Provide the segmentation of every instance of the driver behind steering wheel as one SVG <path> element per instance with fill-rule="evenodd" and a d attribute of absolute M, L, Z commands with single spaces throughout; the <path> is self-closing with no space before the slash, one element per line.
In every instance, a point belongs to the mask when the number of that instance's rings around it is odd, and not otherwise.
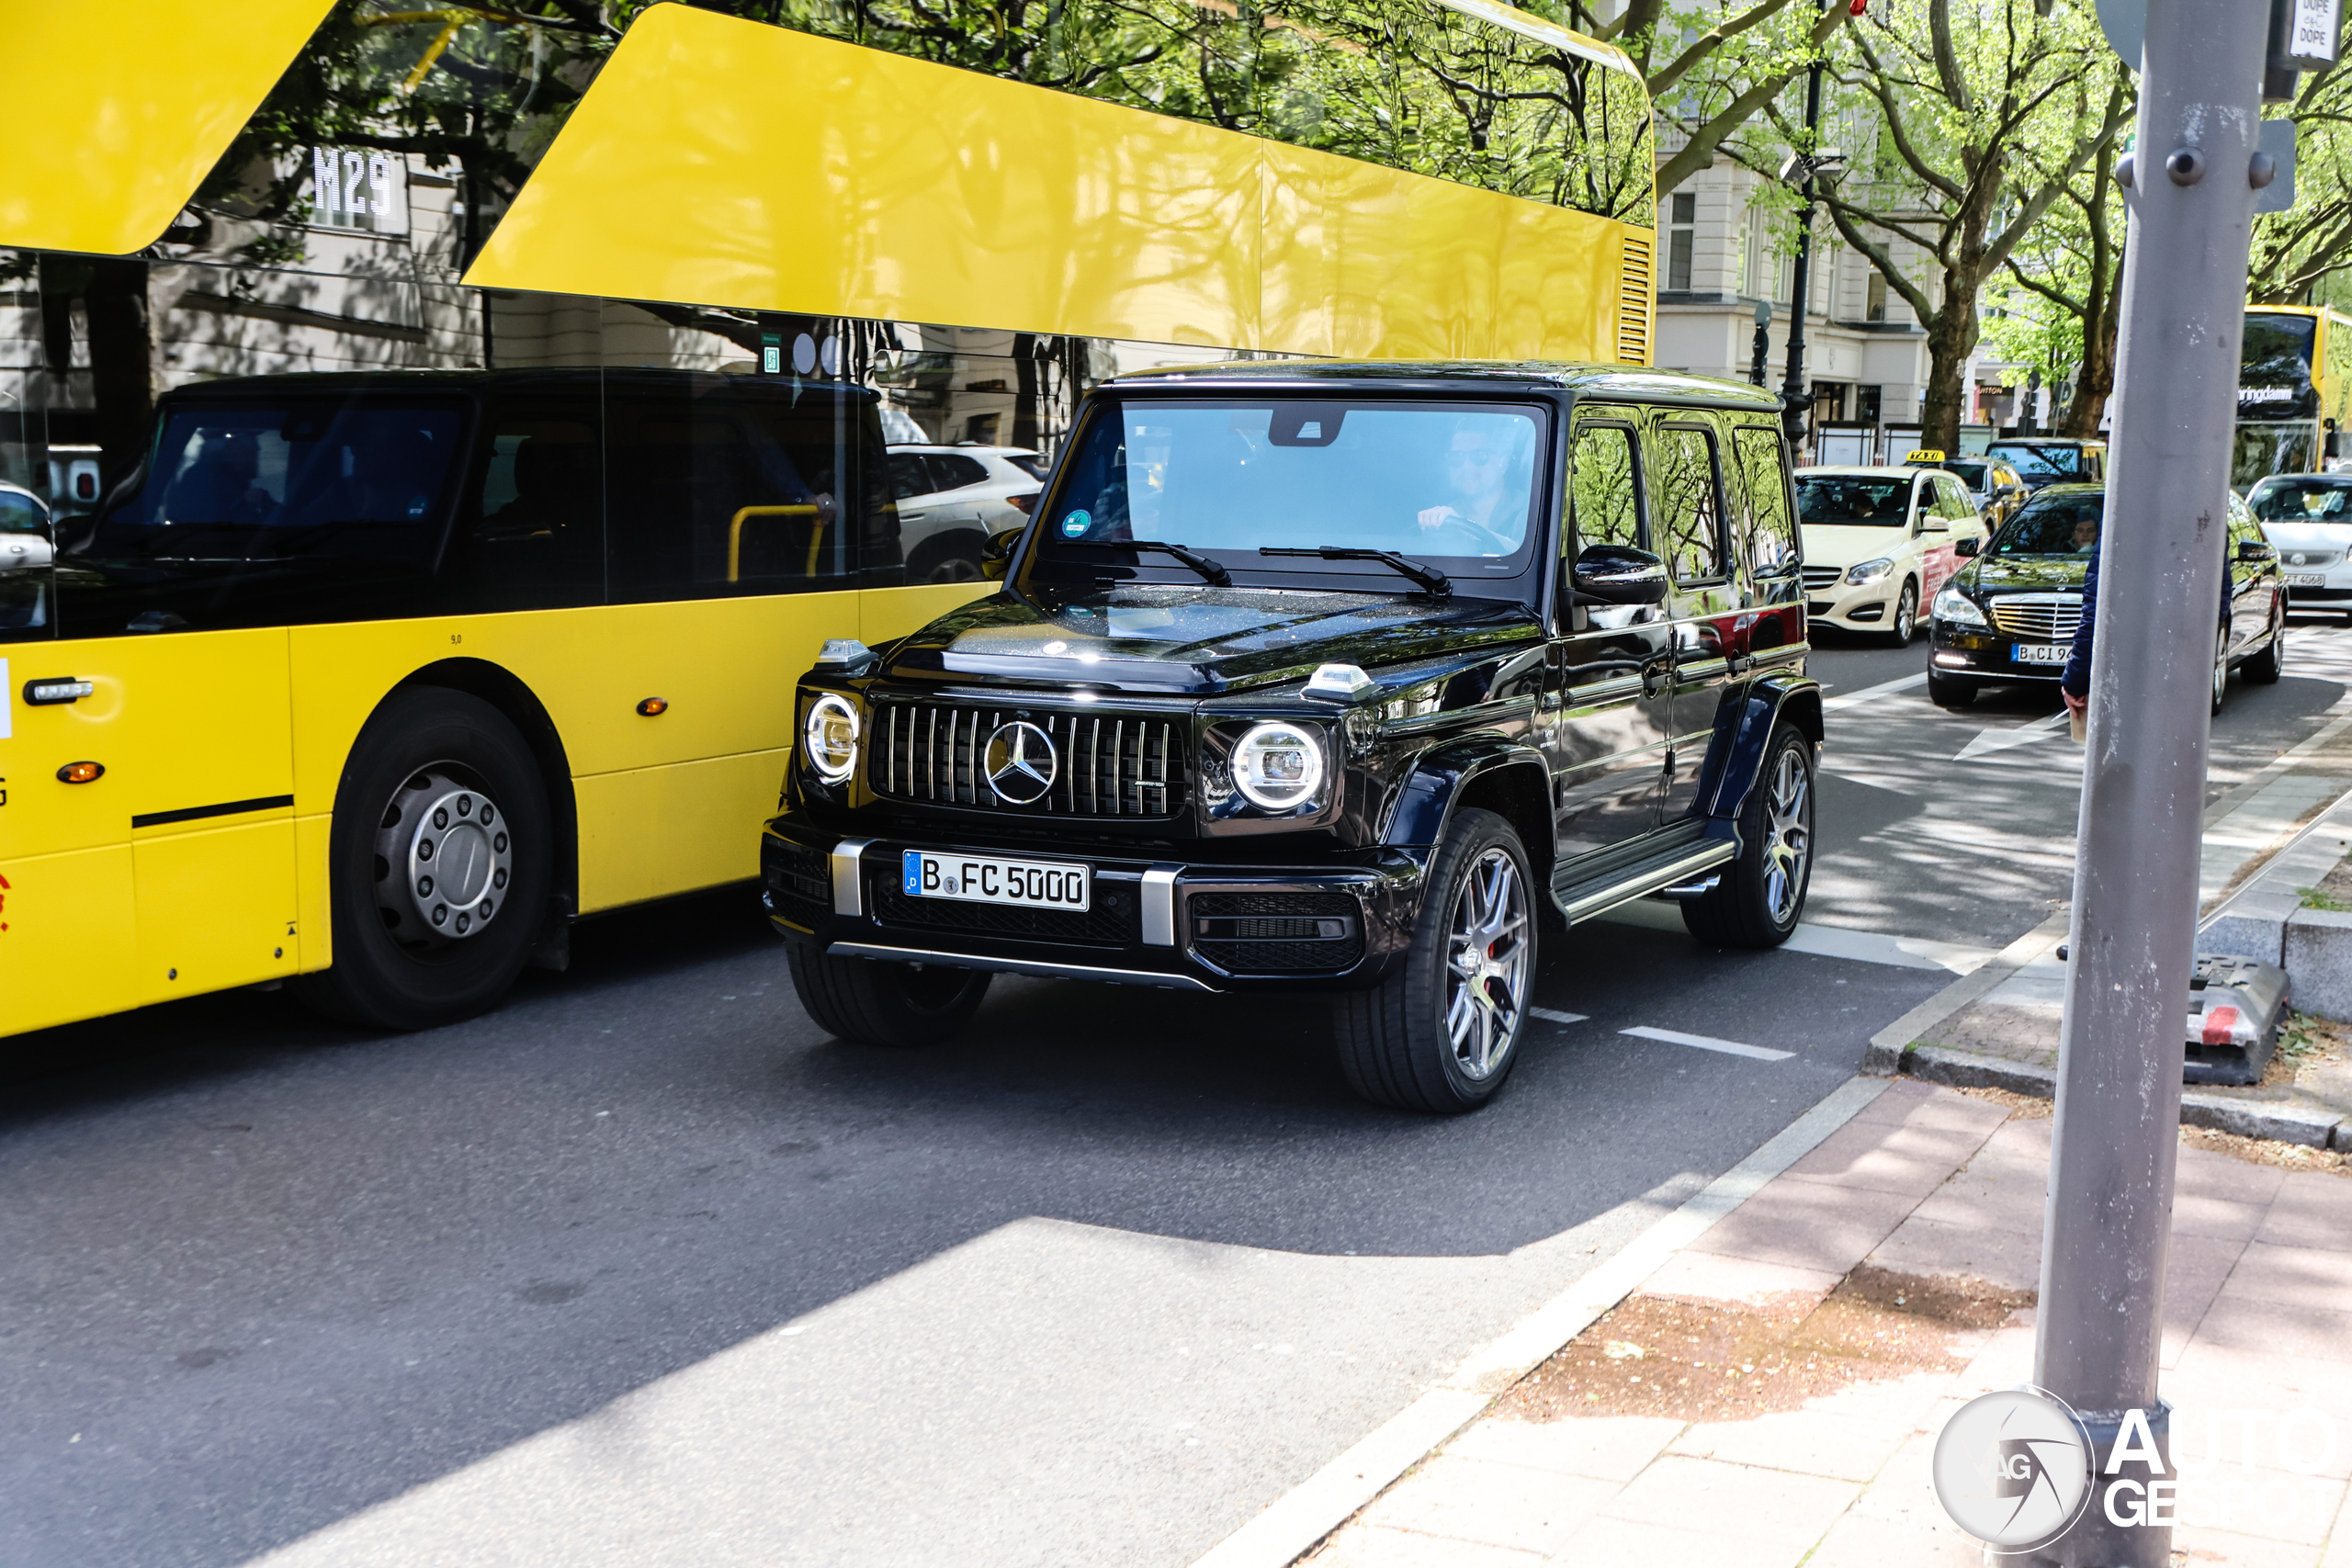
<path fill-rule="evenodd" d="M 1453 500 L 1418 511 L 1424 548 L 1431 554 L 1463 556 L 1508 554 L 1517 548 L 1525 525 L 1525 497 L 1513 498 L 1509 479 L 1515 456 L 1512 428 L 1521 422 L 1485 419 L 1464 422 L 1453 434 L 1444 464 Z"/>

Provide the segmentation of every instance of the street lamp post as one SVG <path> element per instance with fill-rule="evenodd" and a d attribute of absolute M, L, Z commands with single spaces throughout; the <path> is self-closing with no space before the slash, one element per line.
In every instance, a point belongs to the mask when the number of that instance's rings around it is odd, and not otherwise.
<path fill-rule="evenodd" d="M 1816 182 L 1831 185 L 1845 173 L 1846 155 L 1833 149 L 1814 150 L 1818 125 L 1825 62 L 1817 58 L 1809 70 L 1805 127 L 1806 150 L 1792 152 L 1781 167 L 1779 178 L 1798 187 L 1804 199 L 1792 268 L 1791 318 L 1782 393 L 1784 430 L 1792 448 L 1802 446 L 1811 399 L 1804 383 L 1804 326 L 1808 307 L 1810 257 Z"/>

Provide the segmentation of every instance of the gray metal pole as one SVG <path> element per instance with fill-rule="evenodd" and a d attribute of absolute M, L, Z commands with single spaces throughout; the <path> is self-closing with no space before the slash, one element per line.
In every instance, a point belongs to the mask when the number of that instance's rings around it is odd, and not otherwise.
<path fill-rule="evenodd" d="M 2257 141 L 2268 10 L 2265 0 L 2149 0 L 2132 186 L 2084 785 L 2038 1322 L 2036 1382 L 2086 1416 L 2104 1459 L 2123 1411 L 2138 1406 L 2156 1418 L 2162 1293 L 2173 1195 L 2209 731 L 2209 691 L 2227 536 L 2225 513 L 2254 194 L 2247 173 Z M 2109 1525 L 2098 1487 L 2084 1521 L 2044 1555 L 2050 1561 L 2104 1568 L 2162 1568 L 2169 1562 L 2170 1529 Z"/>
<path fill-rule="evenodd" d="M 1804 378 L 1804 327 L 1810 286 L 1809 273 L 1815 200 L 1815 176 L 1809 173 L 1800 185 L 1804 202 L 1792 267 L 1792 303 L 1782 390 L 1784 433 L 1792 449 L 1802 452 L 1809 420 L 1809 404 Z M 1817 152 L 1823 65 L 1818 59 L 1810 67 L 1805 125 L 1807 144 L 1803 151 L 1808 159 Z"/>

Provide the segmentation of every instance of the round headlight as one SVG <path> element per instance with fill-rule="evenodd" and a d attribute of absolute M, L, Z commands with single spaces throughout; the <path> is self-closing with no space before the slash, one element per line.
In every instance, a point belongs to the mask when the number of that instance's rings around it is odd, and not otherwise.
<path fill-rule="evenodd" d="M 811 767 L 824 783 L 838 784 L 848 779 L 854 767 L 859 732 L 858 711 L 849 700 L 836 694 L 824 694 L 810 705 L 804 730 L 805 751 Z"/>
<path fill-rule="evenodd" d="M 1269 810 L 1285 810 L 1314 799 L 1322 783 L 1326 765 L 1321 743 L 1309 729 L 1283 721 L 1259 724 L 1244 735 L 1232 754 L 1233 784 L 1254 805 Z"/>

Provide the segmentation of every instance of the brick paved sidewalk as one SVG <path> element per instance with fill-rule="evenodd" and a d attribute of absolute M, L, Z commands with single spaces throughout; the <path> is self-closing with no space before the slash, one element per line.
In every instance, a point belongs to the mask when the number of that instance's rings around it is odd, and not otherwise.
<path fill-rule="evenodd" d="M 2028 1379 L 2051 1124 L 1948 1089 L 1902 1081 L 1711 1230 L 1303 1560 L 1317 1568 L 1493 1568 L 1540 1563 L 1767 1568 L 1970 1564 L 1988 1560 L 1946 1520 L 1928 1480 L 1934 1434 L 1966 1398 Z M 2252 1473 L 2242 1472 L 2239 1423 L 2222 1428 L 2213 1522 L 2176 1528 L 2175 1563 L 2352 1568 L 2352 1176 L 2271 1168 L 2187 1146 L 2181 1153 L 2165 1303 L 2163 1364 L 2178 1452 L 2203 1453 L 2208 1411 L 2316 1407 L 2336 1416 L 2341 1440 L 2317 1477 L 2288 1473 L 2266 1428 Z"/>

